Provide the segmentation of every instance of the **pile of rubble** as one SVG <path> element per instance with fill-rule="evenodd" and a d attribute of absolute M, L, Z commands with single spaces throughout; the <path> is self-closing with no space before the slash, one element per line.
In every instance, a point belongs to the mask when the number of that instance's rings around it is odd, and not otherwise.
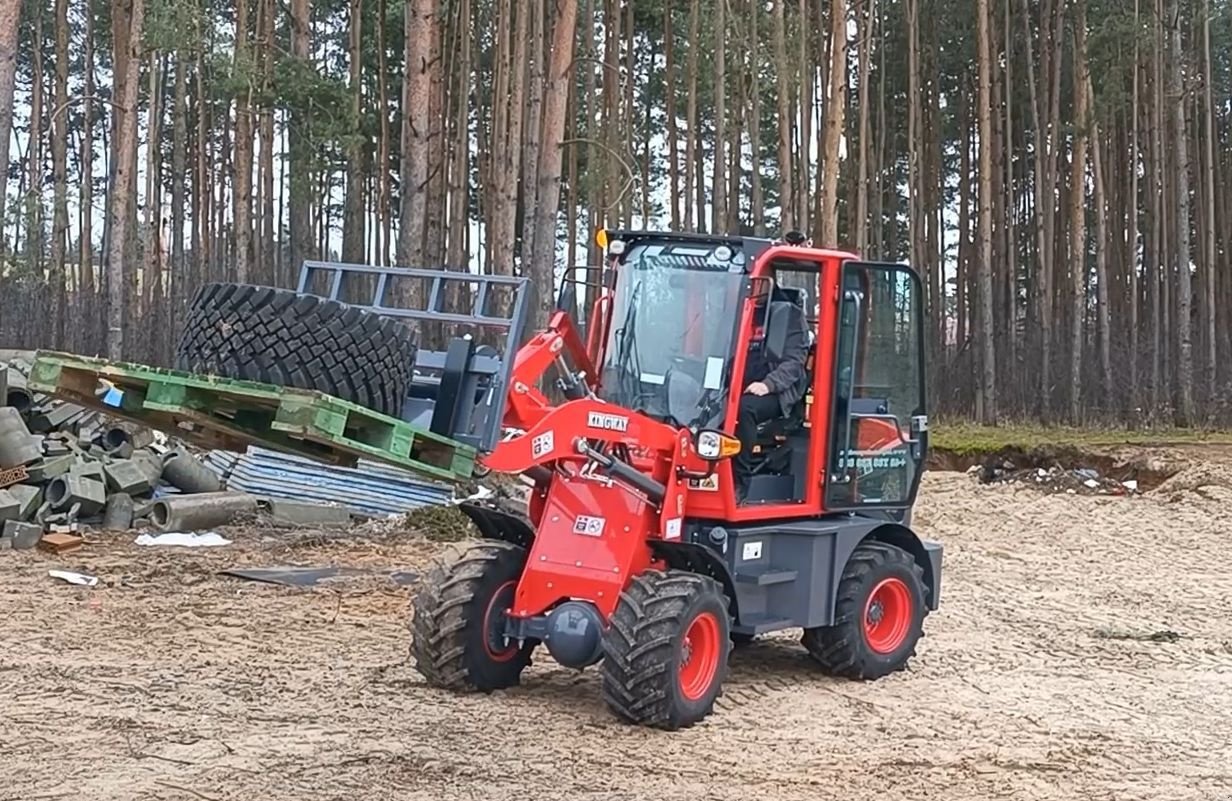
<path fill-rule="evenodd" d="M 73 549 L 83 543 L 79 533 L 86 526 L 115 531 L 146 528 L 162 532 L 185 532 L 224 523 L 242 514 L 257 511 L 258 499 L 251 495 L 226 491 L 219 476 L 183 445 L 168 440 L 162 433 L 114 420 L 98 412 L 32 392 L 25 386 L 30 364 L 19 359 L 0 365 L 0 506 L 0 550 L 41 547 L 55 552 Z"/>
<path fill-rule="evenodd" d="M 1056 463 L 1046 468 L 1040 466 L 1021 468 L 1010 461 L 993 457 L 969 468 L 968 473 L 975 474 L 982 484 L 1001 483 L 1027 485 L 1050 494 L 1061 494 L 1125 496 L 1139 493 L 1138 481 L 1134 480 L 1119 481 L 1091 468 L 1066 468 Z"/>

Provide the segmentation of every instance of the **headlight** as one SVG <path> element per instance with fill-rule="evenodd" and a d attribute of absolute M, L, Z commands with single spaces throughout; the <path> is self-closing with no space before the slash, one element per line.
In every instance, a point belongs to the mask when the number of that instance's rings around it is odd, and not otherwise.
<path fill-rule="evenodd" d="M 711 430 L 703 430 L 697 433 L 695 445 L 699 457 L 707 461 L 714 461 L 733 456 L 739 453 L 741 449 L 740 441 L 719 431 Z"/>

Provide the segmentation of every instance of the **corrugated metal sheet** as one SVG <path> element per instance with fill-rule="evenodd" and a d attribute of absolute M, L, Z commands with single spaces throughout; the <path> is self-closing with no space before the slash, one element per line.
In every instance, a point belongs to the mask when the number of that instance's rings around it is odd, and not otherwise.
<path fill-rule="evenodd" d="M 331 466 L 306 458 L 252 446 L 243 454 L 214 450 L 206 458 L 207 465 L 222 477 L 228 489 L 290 500 L 344 505 L 360 513 L 377 516 L 405 513 L 424 506 L 445 504 L 454 497 L 452 486 L 423 480 L 408 472 L 380 463 L 361 459 L 356 468 Z"/>

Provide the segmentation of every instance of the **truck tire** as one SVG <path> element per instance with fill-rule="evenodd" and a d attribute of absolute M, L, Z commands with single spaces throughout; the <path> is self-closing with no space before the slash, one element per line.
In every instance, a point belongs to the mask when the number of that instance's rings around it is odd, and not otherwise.
<path fill-rule="evenodd" d="M 432 687 L 462 692 L 490 692 L 517 686 L 539 642 L 531 638 L 522 643 L 504 640 L 505 610 L 513 604 L 514 593 L 526 560 L 526 550 L 512 543 L 483 539 L 458 546 L 443 556 L 428 570 L 412 603 L 413 612 L 410 651 L 415 667 Z"/>
<path fill-rule="evenodd" d="M 399 417 L 409 389 L 416 348 L 412 331 L 395 319 L 336 301 L 277 288 L 233 283 L 213 283 L 203 286 L 194 297 L 175 354 L 175 369 L 310 390 L 317 390 L 390 416 Z"/>
<path fill-rule="evenodd" d="M 721 585 L 711 577 L 678 570 L 660 571 L 651 569 L 635 577 L 622 595 L 603 638 L 604 658 L 601 667 L 601 694 L 609 709 L 624 722 L 672 731 L 689 727 L 709 715 L 722 689 L 731 647 L 728 601 Z"/>
<path fill-rule="evenodd" d="M 830 675 L 859 680 L 874 680 L 905 668 L 912 657 L 922 633 L 923 620 L 927 611 L 923 571 L 910 554 L 897 546 L 866 540 L 853 551 L 843 572 L 837 593 L 834 625 L 803 630 L 802 643 L 812 658 Z"/>

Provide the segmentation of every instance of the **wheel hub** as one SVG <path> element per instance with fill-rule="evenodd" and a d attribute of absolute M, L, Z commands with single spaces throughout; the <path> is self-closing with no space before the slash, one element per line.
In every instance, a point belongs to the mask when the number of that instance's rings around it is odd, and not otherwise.
<path fill-rule="evenodd" d="M 867 600 L 864 613 L 864 629 L 865 639 L 870 649 L 878 654 L 889 655 L 899 649 L 907 638 L 914 615 L 914 602 L 906 583 L 896 577 L 889 577 L 875 585 Z"/>
<path fill-rule="evenodd" d="M 718 669 L 721 648 L 719 622 L 711 613 L 703 613 L 694 619 L 687 628 L 682 639 L 679 672 L 679 683 L 682 694 L 689 700 L 697 700 L 703 697 L 710 689 Z"/>
<path fill-rule="evenodd" d="M 485 613 L 483 627 L 485 651 L 489 657 L 496 661 L 506 661 L 514 657 L 517 650 L 516 644 L 509 641 L 505 634 L 505 626 L 507 613 L 512 603 L 517 581 L 508 581 L 499 587 L 493 594 Z"/>

